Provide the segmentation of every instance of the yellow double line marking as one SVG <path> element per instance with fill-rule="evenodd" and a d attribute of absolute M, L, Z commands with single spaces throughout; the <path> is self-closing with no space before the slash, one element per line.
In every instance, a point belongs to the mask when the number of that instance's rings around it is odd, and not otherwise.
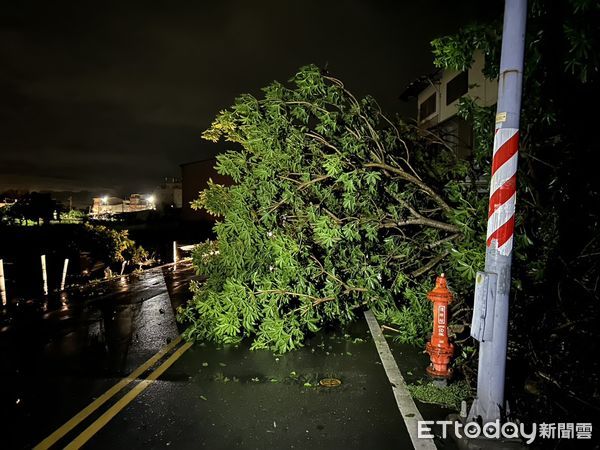
<path fill-rule="evenodd" d="M 134 381 L 180 343 L 183 339 L 179 336 L 140 366 L 126 378 L 122 379 L 116 384 L 37 445 L 34 450 L 48 449 L 57 442 L 121 390 Z M 84 444 L 96 433 L 161 375 L 186 351 L 193 345 L 189 342 L 183 345 L 145 379 L 138 384 L 103 414 L 70 443 L 66 448 L 71 449 L 79 448 Z"/>

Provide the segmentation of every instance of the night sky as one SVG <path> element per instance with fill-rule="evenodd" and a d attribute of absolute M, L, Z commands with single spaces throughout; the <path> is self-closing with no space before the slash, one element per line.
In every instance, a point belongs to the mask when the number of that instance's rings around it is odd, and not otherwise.
<path fill-rule="evenodd" d="M 0 17 L 0 189 L 90 190 L 95 192 L 120 193 L 149 191 L 166 176 L 178 176 L 181 163 L 207 158 L 215 152 L 216 146 L 201 139 L 200 135 L 218 111 L 230 105 L 236 95 L 246 92 L 256 93 L 272 80 L 287 80 L 300 66 L 311 63 L 324 66 L 358 94 L 372 93 L 388 113 L 411 114 L 414 106 L 397 100 L 402 90 L 413 78 L 432 69 L 429 42 L 435 37 L 457 31 L 462 26 L 491 13 L 484 10 L 485 2 L 338 0 L 284 1 L 239 0 L 204 2 L 144 2 L 79 2 L 36 1 L 2 2 Z"/>

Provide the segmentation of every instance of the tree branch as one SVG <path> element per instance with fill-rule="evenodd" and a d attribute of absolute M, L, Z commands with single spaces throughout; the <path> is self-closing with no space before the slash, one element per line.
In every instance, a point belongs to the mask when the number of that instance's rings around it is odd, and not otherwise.
<path fill-rule="evenodd" d="M 274 294 L 286 295 L 291 296 L 308 298 L 312 300 L 317 304 L 329 301 L 335 300 L 335 297 L 326 297 L 322 298 L 300 293 L 278 289 L 272 289 L 270 290 L 261 290 L 253 292 L 255 295 Z"/>
<path fill-rule="evenodd" d="M 366 292 L 369 290 L 366 288 L 354 287 L 347 284 L 343 281 L 337 277 L 330 273 L 325 270 L 321 262 L 315 257 L 312 254 L 311 257 L 319 266 L 322 272 L 328 276 L 342 285 L 345 289 L 344 293 L 355 292 Z"/>
<path fill-rule="evenodd" d="M 396 174 L 399 177 L 414 184 L 429 195 L 444 211 L 449 212 L 452 210 L 450 206 L 431 188 L 419 179 L 400 168 L 391 166 L 384 163 L 368 163 L 363 166 L 371 168 L 376 168 Z"/>
<path fill-rule="evenodd" d="M 302 183 L 298 186 L 298 190 L 302 191 L 312 184 L 331 178 L 329 175 L 320 175 L 315 178 L 308 181 Z"/>
<path fill-rule="evenodd" d="M 431 249 L 436 247 L 444 243 L 455 239 L 461 236 L 461 234 L 457 233 L 456 233 L 434 242 L 426 245 L 425 248 L 427 249 Z"/>
<path fill-rule="evenodd" d="M 412 277 L 417 277 L 425 273 L 434 267 L 441 261 L 450 253 L 446 251 L 446 252 L 443 253 L 434 258 L 433 258 L 426 264 L 420 268 L 414 271 L 409 275 Z"/>
<path fill-rule="evenodd" d="M 454 233 L 458 233 L 460 231 L 458 227 L 454 226 L 454 225 L 423 217 L 421 218 L 410 219 L 399 222 L 392 221 L 388 221 L 382 222 L 381 227 L 384 228 L 393 228 L 402 226 L 419 225 L 424 225 Z"/>

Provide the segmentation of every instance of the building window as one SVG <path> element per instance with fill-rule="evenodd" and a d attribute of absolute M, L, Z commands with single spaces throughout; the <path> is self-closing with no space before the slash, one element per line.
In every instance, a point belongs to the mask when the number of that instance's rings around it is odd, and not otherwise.
<path fill-rule="evenodd" d="M 468 92 L 468 73 L 469 72 L 465 71 L 460 73 L 447 83 L 446 90 L 446 105 L 450 105 L 450 104 L 464 95 Z"/>
<path fill-rule="evenodd" d="M 419 117 L 421 121 L 425 119 L 436 112 L 436 93 L 434 93 L 421 103 L 419 110 Z"/>

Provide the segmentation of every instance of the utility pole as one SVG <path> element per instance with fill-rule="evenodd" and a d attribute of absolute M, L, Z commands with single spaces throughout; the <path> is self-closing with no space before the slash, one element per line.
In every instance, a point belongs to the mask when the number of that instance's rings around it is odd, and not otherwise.
<path fill-rule="evenodd" d="M 507 346 L 509 299 L 511 280 L 511 265 L 515 216 L 516 180 L 524 51 L 527 0 L 505 0 L 505 4 L 496 119 L 487 232 L 485 271 L 477 274 L 473 320 L 471 335 L 480 341 L 477 392 L 477 396 L 470 410 L 469 419 L 474 420 L 480 416 L 484 424 L 505 418 L 504 388 Z"/>

